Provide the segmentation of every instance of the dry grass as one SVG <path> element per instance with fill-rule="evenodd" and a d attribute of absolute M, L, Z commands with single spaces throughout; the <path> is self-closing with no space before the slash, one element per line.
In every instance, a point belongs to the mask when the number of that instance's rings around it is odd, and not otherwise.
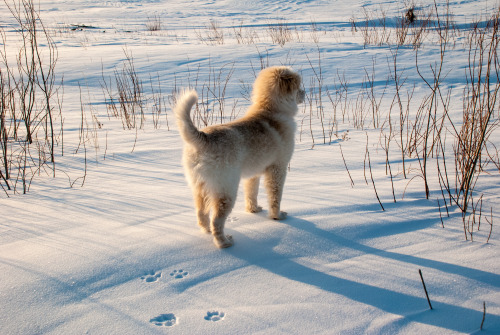
<path fill-rule="evenodd" d="M 148 17 L 146 24 L 146 26 L 147 30 L 152 32 L 159 31 L 162 29 L 162 21 L 160 15 L 156 14 L 155 14 L 150 17 Z"/>

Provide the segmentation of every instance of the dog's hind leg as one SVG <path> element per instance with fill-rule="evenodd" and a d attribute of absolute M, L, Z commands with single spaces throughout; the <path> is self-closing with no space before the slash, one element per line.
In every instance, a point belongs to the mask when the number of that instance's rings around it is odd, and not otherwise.
<path fill-rule="evenodd" d="M 198 223 L 202 231 L 206 233 L 210 233 L 210 223 L 209 212 L 210 208 L 207 206 L 207 202 L 206 193 L 202 185 L 197 185 L 195 189 L 193 193 L 194 193 L 194 198 Z"/>
<path fill-rule="evenodd" d="M 274 165 L 267 168 L 265 172 L 265 184 L 267 192 L 269 205 L 269 217 L 275 220 L 281 220 L 286 218 L 287 214 L 288 213 L 280 211 L 280 206 L 286 174 L 286 166 L 283 167 Z"/>
<path fill-rule="evenodd" d="M 257 196 L 258 194 L 260 177 L 259 176 L 244 180 L 245 202 L 245 208 L 247 212 L 253 213 L 257 213 L 262 211 L 262 207 L 258 206 Z"/>
<path fill-rule="evenodd" d="M 218 248 L 226 248 L 232 246 L 233 244 L 232 236 L 224 234 L 224 228 L 225 222 L 232 209 L 234 205 L 235 200 L 235 196 L 223 195 L 219 196 L 212 200 L 213 203 L 211 228 L 212 234 L 214 238 L 214 242 Z"/>

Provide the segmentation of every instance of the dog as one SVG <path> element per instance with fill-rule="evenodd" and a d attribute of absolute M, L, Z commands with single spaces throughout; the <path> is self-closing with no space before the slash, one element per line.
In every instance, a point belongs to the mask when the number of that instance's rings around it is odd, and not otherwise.
<path fill-rule="evenodd" d="M 258 75 L 253 86 L 251 105 L 243 117 L 225 124 L 208 126 L 200 131 L 195 127 L 190 116 L 191 109 L 197 103 L 198 97 L 196 92 L 192 90 L 185 91 L 180 97 L 175 107 L 175 114 L 180 134 L 184 142 L 183 162 L 186 178 L 193 192 L 198 224 L 205 233 L 212 233 L 215 245 L 220 248 L 226 248 L 234 245 L 232 236 L 224 234 L 225 222 L 234 206 L 240 179 L 244 178 L 245 210 L 254 214 L 263 210 L 257 203 L 260 176 L 263 175 L 269 203 L 269 217 L 276 220 L 286 219 L 286 212 L 281 212 L 280 207 L 287 168 L 293 153 L 296 124 L 294 118 L 298 110 L 298 105 L 304 101 L 305 92 L 301 87 L 301 77 L 289 67 L 279 66 L 264 69 Z"/>

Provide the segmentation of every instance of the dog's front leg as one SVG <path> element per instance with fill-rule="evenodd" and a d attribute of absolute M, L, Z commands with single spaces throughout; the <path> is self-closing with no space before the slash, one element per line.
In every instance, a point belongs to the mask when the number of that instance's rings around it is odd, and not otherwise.
<path fill-rule="evenodd" d="M 269 217 L 275 220 L 281 220 L 286 218 L 287 214 L 288 213 L 280 211 L 280 206 L 286 174 L 286 166 L 278 166 L 274 165 L 266 169 L 265 176 L 265 182 L 267 191 L 269 206 Z"/>
<path fill-rule="evenodd" d="M 244 181 L 245 201 L 245 208 L 247 212 L 253 213 L 257 213 L 262 211 L 262 207 L 258 205 L 257 197 L 258 193 L 260 176 L 257 176 Z"/>

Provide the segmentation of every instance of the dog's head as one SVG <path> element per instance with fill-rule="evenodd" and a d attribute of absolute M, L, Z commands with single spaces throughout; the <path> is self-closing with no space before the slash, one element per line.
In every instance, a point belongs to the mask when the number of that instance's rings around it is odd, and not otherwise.
<path fill-rule="evenodd" d="M 296 106 L 304 101 L 305 91 L 301 89 L 301 78 L 299 74 L 294 71 L 289 67 L 283 66 L 276 66 L 262 70 L 255 81 L 253 91 L 253 102 L 264 108 L 270 108 L 274 109 L 284 104 L 289 105 L 291 104 Z"/>

